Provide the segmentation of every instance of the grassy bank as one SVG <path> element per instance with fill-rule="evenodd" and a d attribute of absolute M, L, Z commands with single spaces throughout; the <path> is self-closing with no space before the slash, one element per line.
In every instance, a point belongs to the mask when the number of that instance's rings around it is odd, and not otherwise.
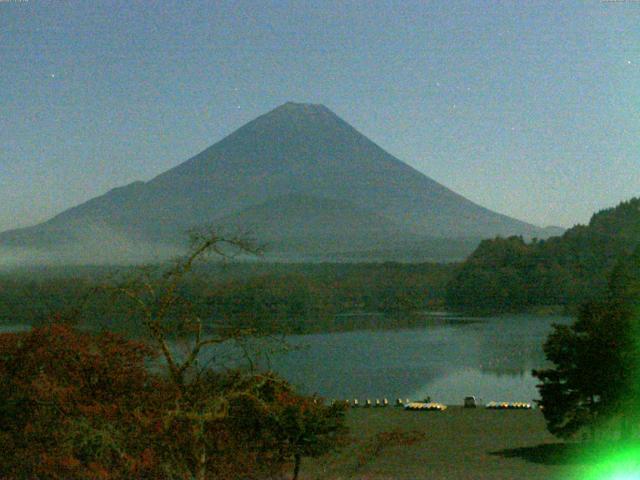
<path fill-rule="evenodd" d="M 432 480 L 481 479 L 510 479 L 545 480 L 581 478 L 585 467 L 573 461 L 570 453 L 576 445 L 563 445 L 546 431 L 540 410 L 504 411 L 451 407 L 444 412 L 410 412 L 392 407 L 387 408 L 353 409 L 348 412 L 348 422 L 355 442 L 341 453 L 328 458 L 305 460 L 302 470 L 304 479 L 428 479 Z M 363 451 L 363 446 L 378 432 L 397 430 L 423 432 L 426 439 L 410 446 L 385 446 L 375 455 L 370 454 L 365 465 L 356 468 L 358 453 Z"/>

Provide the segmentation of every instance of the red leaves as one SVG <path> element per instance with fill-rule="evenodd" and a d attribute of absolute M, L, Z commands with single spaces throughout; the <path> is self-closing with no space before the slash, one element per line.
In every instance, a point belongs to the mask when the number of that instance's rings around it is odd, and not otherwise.
<path fill-rule="evenodd" d="M 88 478 L 92 480 L 100 480 L 107 479 L 111 478 L 109 471 L 103 466 L 95 462 L 91 462 L 88 466 L 88 472 L 89 476 Z"/>
<path fill-rule="evenodd" d="M 59 460 L 59 465 L 65 469 L 71 470 L 76 468 L 80 466 L 81 462 L 76 458 L 72 456 L 66 456 Z"/>
<path fill-rule="evenodd" d="M 146 425 L 159 416 L 157 402 L 152 400 L 154 392 L 147 387 L 152 382 L 143 362 L 152 352 L 144 345 L 110 333 L 98 335 L 77 331 L 67 325 L 55 324 L 26 332 L 0 335 L 0 426 L 11 442 L 0 446 L 3 450 L 0 460 L 0 478 L 13 479 L 31 478 L 72 479 L 130 479 L 132 470 L 148 472 L 157 466 L 154 450 L 141 440 L 146 434 Z"/>
<path fill-rule="evenodd" d="M 321 401 L 295 394 L 290 385 L 273 374 L 245 375 L 239 372 L 222 373 L 206 372 L 179 388 L 167 378 L 151 376 L 144 365 L 150 353 L 148 347 L 112 334 L 95 335 L 75 330 L 65 325 L 52 325 L 20 334 L 0 335 L 0 478 L 7 480 L 34 478 L 50 480 L 96 480 L 192 478 L 198 464 L 213 478 L 270 478 L 280 473 L 291 459 L 319 455 L 334 447 L 342 429 L 342 414 L 339 408 L 324 406 Z"/>

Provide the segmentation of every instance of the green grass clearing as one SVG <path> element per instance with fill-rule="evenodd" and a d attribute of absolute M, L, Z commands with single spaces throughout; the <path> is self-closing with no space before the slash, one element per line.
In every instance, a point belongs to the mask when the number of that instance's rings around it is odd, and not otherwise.
<path fill-rule="evenodd" d="M 563 444 L 547 432 L 542 414 L 539 410 L 507 410 L 465 409 L 461 407 L 450 407 L 444 412 L 409 412 L 399 408 L 388 408 L 350 409 L 347 417 L 354 443 L 338 454 L 319 459 L 304 459 L 302 467 L 302 479 L 433 479 L 525 479 L 529 480 L 580 479 L 586 467 L 571 459 L 578 444 Z M 424 432 L 425 440 L 409 446 L 388 445 L 376 455 L 369 455 L 364 466 L 356 468 L 358 453 L 364 451 L 362 446 L 378 432 L 398 430 Z"/>

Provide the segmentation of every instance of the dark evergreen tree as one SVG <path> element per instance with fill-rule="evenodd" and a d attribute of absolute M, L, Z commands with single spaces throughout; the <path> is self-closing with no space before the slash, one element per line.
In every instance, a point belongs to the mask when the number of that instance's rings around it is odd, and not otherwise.
<path fill-rule="evenodd" d="M 606 298 L 601 301 L 584 303 L 575 322 L 569 326 L 556 326 L 544 345 L 545 356 L 554 366 L 548 369 L 532 372 L 542 383 L 538 386 L 541 397 L 540 403 L 550 432 L 561 437 L 569 437 L 586 427 L 595 428 L 600 420 L 619 417 L 621 421 L 621 434 L 626 437 L 636 428 L 638 421 L 638 408 L 640 397 L 640 309 L 640 246 L 634 253 L 617 264 L 612 273 Z"/>

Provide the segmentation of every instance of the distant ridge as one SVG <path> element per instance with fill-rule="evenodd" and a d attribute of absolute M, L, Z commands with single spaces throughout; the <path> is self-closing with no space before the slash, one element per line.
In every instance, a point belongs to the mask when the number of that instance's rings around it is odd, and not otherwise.
<path fill-rule="evenodd" d="M 70 252 L 79 250 L 98 261 L 108 262 L 125 252 L 135 259 L 141 247 L 151 256 L 162 256 L 182 242 L 186 230 L 203 224 L 214 224 L 227 227 L 244 227 L 246 222 L 259 226 L 257 232 L 284 246 L 291 237 L 298 240 L 297 255 L 304 250 L 304 237 L 327 242 L 348 250 L 384 247 L 385 251 L 413 242 L 428 250 L 428 239 L 451 238 L 473 240 L 500 235 L 519 235 L 543 238 L 555 233 L 486 209 L 457 194 L 389 154 L 324 106 L 289 102 L 260 116 L 192 158 L 147 182 L 136 182 L 117 188 L 61 213 L 49 220 L 33 227 L 0 233 L 0 256 L 6 248 L 34 249 L 41 254 L 53 255 L 60 262 L 78 260 Z"/>

